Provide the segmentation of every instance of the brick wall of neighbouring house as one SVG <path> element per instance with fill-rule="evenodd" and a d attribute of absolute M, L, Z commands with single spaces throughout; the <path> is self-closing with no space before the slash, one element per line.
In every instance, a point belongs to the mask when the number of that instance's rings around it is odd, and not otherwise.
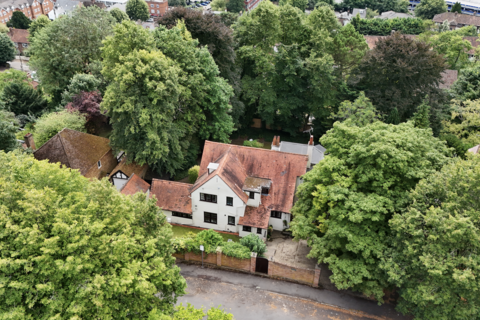
<path fill-rule="evenodd" d="M 211 253 L 213 254 L 204 254 L 203 261 L 205 263 L 216 265 L 217 263 L 217 254 L 215 253 Z M 185 252 L 185 260 L 202 262 L 202 255 L 191 252 L 187 252 L 186 254 Z"/>
<path fill-rule="evenodd" d="M 251 258 L 245 259 L 240 259 L 232 257 L 227 256 L 223 254 L 222 253 L 221 260 L 221 266 L 223 267 L 227 267 L 235 269 L 242 270 L 250 272 L 251 262 Z"/>
<path fill-rule="evenodd" d="M 292 266 L 287 266 L 273 261 L 269 261 L 269 276 L 276 278 L 282 278 L 292 280 L 310 285 L 314 285 L 315 270 L 311 270 L 291 267 Z"/>

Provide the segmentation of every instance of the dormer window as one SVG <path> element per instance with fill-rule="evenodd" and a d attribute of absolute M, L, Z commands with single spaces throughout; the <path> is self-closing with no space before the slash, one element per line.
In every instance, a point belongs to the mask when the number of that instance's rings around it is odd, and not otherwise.
<path fill-rule="evenodd" d="M 268 195 L 269 193 L 269 188 L 263 187 L 262 186 L 261 194 L 264 195 Z"/>
<path fill-rule="evenodd" d="M 219 164 L 217 163 L 209 163 L 208 167 L 207 165 L 208 174 L 210 174 L 216 170 L 219 166 Z"/>

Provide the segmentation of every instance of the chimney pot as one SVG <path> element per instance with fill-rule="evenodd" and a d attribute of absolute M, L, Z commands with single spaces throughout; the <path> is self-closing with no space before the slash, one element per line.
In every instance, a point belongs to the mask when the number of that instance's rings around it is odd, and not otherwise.
<path fill-rule="evenodd" d="M 24 137 L 27 148 L 30 148 L 35 151 L 36 149 L 35 143 L 33 137 L 34 136 L 30 133 L 27 133 Z"/>
<path fill-rule="evenodd" d="M 311 145 L 313 145 L 314 144 L 313 139 L 314 139 L 313 135 L 310 135 L 310 139 L 308 144 Z"/>
<path fill-rule="evenodd" d="M 276 144 L 278 148 L 280 145 L 280 136 L 277 136 L 277 140 L 276 143 L 278 144 Z"/>

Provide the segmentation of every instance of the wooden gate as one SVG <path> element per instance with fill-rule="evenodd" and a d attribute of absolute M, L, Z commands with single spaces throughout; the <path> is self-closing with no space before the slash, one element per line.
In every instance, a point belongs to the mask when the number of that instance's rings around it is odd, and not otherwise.
<path fill-rule="evenodd" d="M 257 257 L 256 260 L 256 267 L 255 271 L 261 273 L 268 274 L 268 259 Z"/>

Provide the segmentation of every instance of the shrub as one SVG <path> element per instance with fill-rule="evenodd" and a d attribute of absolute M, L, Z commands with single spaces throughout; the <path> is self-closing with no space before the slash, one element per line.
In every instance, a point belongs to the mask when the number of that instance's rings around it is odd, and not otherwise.
<path fill-rule="evenodd" d="M 98 90 L 102 82 L 101 80 L 94 76 L 90 74 L 75 74 L 71 80 L 69 85 L 68 85 L 66 90 L 62 94 L 62 105 L 64 106 L 73 101 L 74 97 L 78 95 L 83 91 L 85 92 L 89 92 Z"/>
<path fill-rule="evenodd" d="M 195 183 L 196 179 L 197 180 L 199 173 L 199 169 L 201 168 L 197 165 L 195 166 L 194 166 L 188 170 L 189 183 Z"/>
<path fill-rule="evenodd" d="M 192 251 L 196 245 L 196 234 L 192 232 L 188 232 L 184 237 L 174 238 L 172 240 L 172 245 L 174 249 L 175 252 L 179 252 Z"/>
<path fill-rule="evenodd" d="M 240 239 L 240 244 L 248 248 L 251 252 L 255 252 L 258 256 L 262 256 L 266 251 L 266 244 L 257 235 L 251 234 L 247 236 Z"/>
<path fill-rule="evenodd" d="M 248 247 L 245 246 L 237 242 L 227 242 L 223 245 L 222 250 L 223 254 L 230 257 L 234 257 L 240 259 L 247 259 L 251 257 L 251 252 Z"/>
<path fill-rule="evenodd" d="M 187 248 L 191 250 L 198 251 L 200 245 L 203 245 L 206 253 L 211 253 L 216 252 L 217 247 L 221 246 L 223 243 L 223 237 L 217 232 L 212 229 L 207 229 L 209 230 L 204 230 L 197 234 L 195 243 L 197 246 L 197 248 Z"/>
<path fill-rule="evenodd" d="M 243 144 L 245 146 L 252 147 L 261 148 L 265 145 L 264 144 L 259 142 L 256 140 L 251 140 L 253 141 L 247 140 L 245 140 Z"/>
<path fill-rule="evenodd" d="M 47 101 L 43 97 L 41 92 L 35 89 L 28 84 L 24 83 L 9 82 L 4 88 L 1 97 L 5 105 L 5 109 L 12 112 L 16 115 L 26 115 L 31 114 L 38 116 L 43 110 L 47 108 Z"/>
<path fill-rule="evenodd" d="M 35 142 L 38 148 L 42 146 L 46 142 L 56 134 L 65 128 L 66 128 L 83 132 L 86 132 L 85 126 L 86 120 L 85 116 L 81 114 L 77 111 L 72 112 L 65 109 L 64 111 L 47 114 L 38 119 L 35 128 Z"/>
<path fill-rule="evenodd" d="M 16 52 L 14 44 L 8 36 L 4 33 L 0 33 L 0 66 L 5 66 L 8 61 L 10 61 L 14 60 L 15 56 L 15 52 Z"/>

